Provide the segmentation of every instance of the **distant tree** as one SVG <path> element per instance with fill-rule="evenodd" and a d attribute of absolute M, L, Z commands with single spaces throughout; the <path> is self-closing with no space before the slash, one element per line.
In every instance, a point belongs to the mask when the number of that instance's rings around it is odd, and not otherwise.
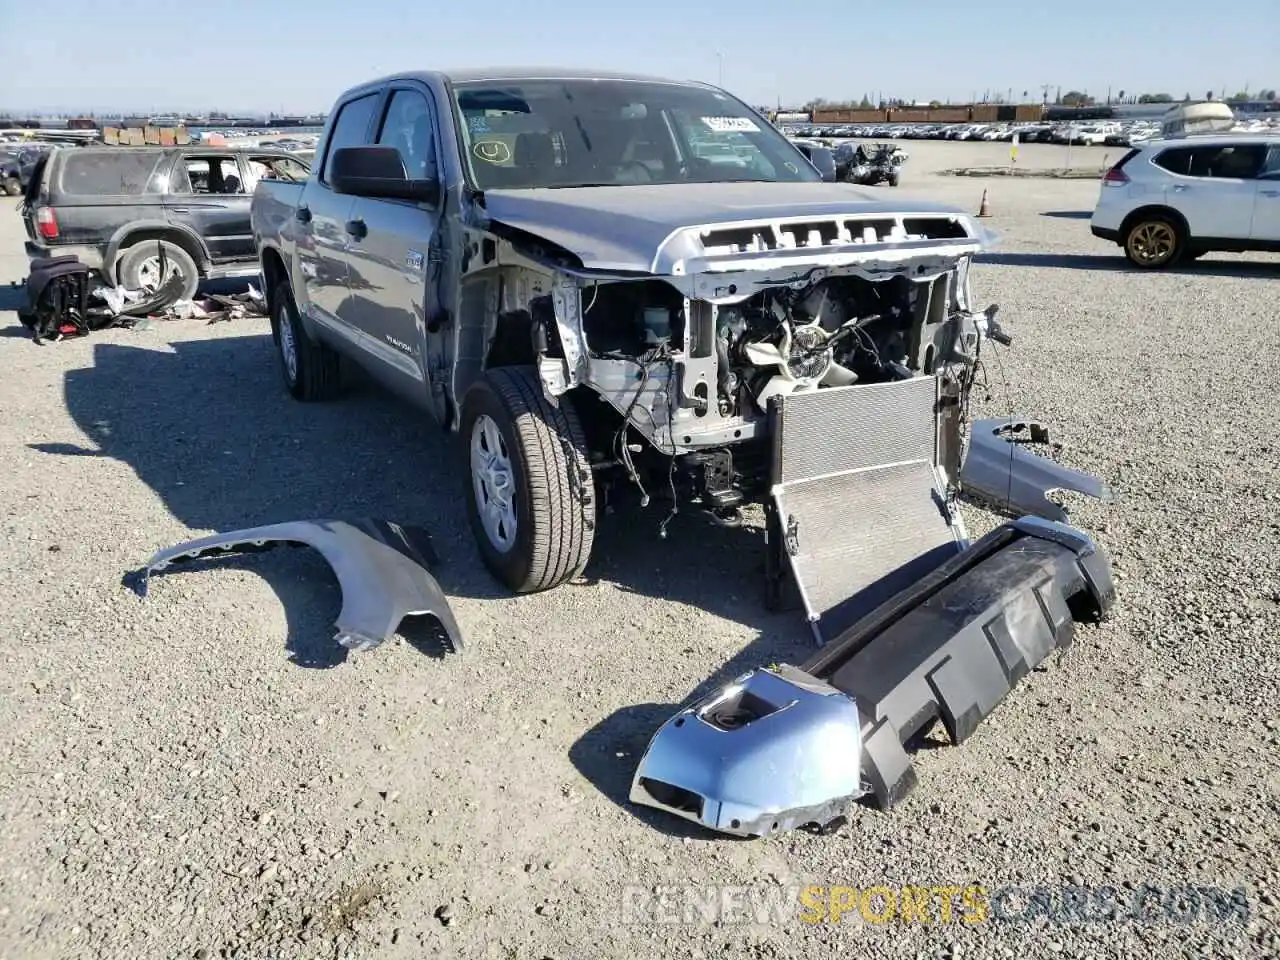
<path fill-rule="evenodd" d="M 1277 93 L 1275 89 L 1268 89 L 1259 91 L 1258 98 L 1262 100 L 1269 100 L 1273 101 L 1277 99 Z"/>
<path fill-rule="evenodd" d="M 864 94 L 859 104 L 859 109 L 870 109 L 873 105 L 866 94 Z"/>
<path fill-rule="evenodd" d="M 1212 90 L 1206 91 L 1205 98 L 1207 100 L 1214 100 L 1214 94 Z"/>
<path fill-rule="evenodd" d="M 1173 97 L 1166 93 L 1143 93 L 1138 98 L 1138 103 L 1169 103 L 1173 102 Z M 1185 99 L 1190 99 L 1188 94 Z"/>
<path fill-rule="evenodd" d="M 1118 101 L 1123 102 L 1125 97 L 1125 92 L 1122 88 L 1118 93 Z"/>
<path fill-rule="evenodd" d="M 1023 90 L 1022 93 L 1022 99 L 1024 102 L 1028 100 L 1029 94 L 1029 90 Z"/>
<path fill-rule="evenodd" d="M 1181 101 L 1185 103 L 1191 101 L 1191 95 L 1187 91 Z"/>
<path fill-rule="evenodd" d="M 1061 97 L 1061 101 L 1062 105 L 1073 107 L 1087 106 L 1095 103 L 1094 99 L 1085 93 L 1080 91 L 1073 90 L 1068 92 Z"/>
<path fill-rule="evenodd" d="M 943 105 L 940 101 L 936 100 L 931 100 L 929 104 L 930 108 L 938 108 Z"/>
<path fill-rule="evenodd" d="M 1227 99 L 1231 101 L 1247 101 L 1251 98 L 1247 91 L 1238 91 Z"/>

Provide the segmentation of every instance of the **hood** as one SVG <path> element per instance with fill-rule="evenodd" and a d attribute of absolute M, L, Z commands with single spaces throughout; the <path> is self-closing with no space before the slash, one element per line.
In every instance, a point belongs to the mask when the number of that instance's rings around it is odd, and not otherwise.
<path fill-rule="evenodd" d="M 875 218 L 882 222 L 897 216 L 927 216 L 964 219 L 970 237 L 981 233 L 963 212 L 935 203 L 895 198 L 886 202 L 883 194 L 869 192 L 845 183 L 815 182 L 777 183 L 742 182 L 738 183 L 629 185 L 622 186 L 485 190 L 484 205 L 489 219 L 526 232 L 562 247 L 578 257 L 587 270 L 679 274 L 683 263 L 706 252 L 697 241 L 708 227 L 769 223 L 779 221 L 834 221 L 846 218 Z"/>

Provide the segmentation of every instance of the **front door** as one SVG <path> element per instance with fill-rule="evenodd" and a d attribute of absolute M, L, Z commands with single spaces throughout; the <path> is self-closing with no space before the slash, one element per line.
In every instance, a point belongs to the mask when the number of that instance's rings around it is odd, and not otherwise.
<path fill-rule="evenodd" d="M 1269 148 L 1266 160 L 1257 182 L 1257 193 L 1254 210 L 1251 240 L 1267 243 L 1280 243 L 1280 144 L 1273 144 Z"/>
<path fill-rule="evenodd" d="M 432 398 L 427 356 L 423 356 L 427 324 L 436 301 L 435 256 L 438 211 L 420 202 L 360 197 L 349 214 L 350 314 L 343 318 L 363 334 L 365 348 L 381 359 L 392 379 L 389 385 L 416 403 L 439 413 L 439 398 Z M 435 112 L 430 98 L 424 89 L 408 82 L 391 86 L 373 142 L 398 148 L 409 179 L 439 178 Z"/>
<path fill-rule="evenodd" d="M 365 144 L 380 94 L 373 92 L 340 105 L 314 180 L 308 182 L 295 215 L 297 257 L 305 288 L 308 316 L 332 334 L 354 340 L 354 332 L 342 321 L 349 294 L 348 247 L 351 239 L 346 229 L 355 200 L 353 196 L 336 194 L 327 183 L 326 159 L 337 149 Z"/>
<path fill-rule="evenodd" d="M 165 200 L 166 217 L 170 222 L 188 227 L 203 239 L 214 263 L 241 260 L 253 260 L 256 254 L 249 217 L 250 197 L 245 191 L 237 158 L 233 154 L 195 153 L 181 155 L 170 177 L 170 188 Z"/>

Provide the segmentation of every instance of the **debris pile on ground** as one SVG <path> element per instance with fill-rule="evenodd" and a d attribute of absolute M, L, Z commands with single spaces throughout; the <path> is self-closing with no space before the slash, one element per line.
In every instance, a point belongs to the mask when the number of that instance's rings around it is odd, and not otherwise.
<path fill-rule="evenodd" d="M 19 319 L 32 333 L 36 341 L 65 339 L 108 328 L 139 327 L 146 319 L 206 319 L 208 323 L 266 316 L 266 302 L 261 292 L 251 284 L 245 293 L 230 295 L 215 294 L 196 300 L 176 300 L 182 285 L 182 277 L 174 275 L 157 289 L 129 289 L 123 286 L 90 285 L 88 267 L 72 256 L 55 260 L 34 261 L 26 282 L 27 304 L 19 313 Z"/>

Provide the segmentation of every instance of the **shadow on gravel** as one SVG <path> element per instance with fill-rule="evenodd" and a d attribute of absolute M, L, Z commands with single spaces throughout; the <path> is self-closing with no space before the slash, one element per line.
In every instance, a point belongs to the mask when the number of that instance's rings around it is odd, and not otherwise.
<path fill-rule="evenodd" d="M 1092 215 L 1091 211 L 1048 211 L 1041 214 L 1043 216 L 1052 218 L 1067 219 L 1086 220 L 1090 219 Z"/>
<path fill-rule="evenodd" d="M 976 256 L 977 263 L 1007 266 L 1074 269 L 1150 275 L 1151 271 L 1130 267 L 1122 256 L 1034 253 L 989 253 Z M 1193 276 L 1200 275 L 1248 278 L 1255 277 L 1280 277 L 1280 263 L 1272 263 L 1249 261 L 1217 261 L 1204 259 L 1164 269 L 1160 273 Z"/>
<path fill-rule="evenodd" d="M 66 373 L 64 391 L 67 408 L 89 440 L 84 444 L 32 444 L 30 448 L 52 456 L 108 456 L 126 463 L 190 532 L 179 539 L 296 519 L 376 517 L 426 526 L 445 560 L 433 573 L 447 594 L 477 597 L 505 596 L 479 563 L 466 522 L 454 446 L 425 416 L 407 414 L 404 406 L 354 375 L 342 401 L 307 406 L 293 401 L 281 387 L 270 335 L 259 335 L 155 345 L 155 349 L 107 343 L 94 344 L 94 365 Z M 332 639 L 332 622 L 341 604 L 335 578 L 322 558 L 311 550 L 313 574 L 299 580 L 277 556 L 294 552 L 282 547 L 260 557 L 222 557 L 217 563 L 244 565 L 268 579 L 288 611 L 291 656 L 302 666 L 334 666 L 346 654 Z M 432 651 L 432 637 L 407 620 L 401 635 L 425 654 Z M 138 543 L 137 566 L 169 543 Z M 316 591 L 333 590 L 332 603 Z M 161 576 L 183 575 L 172 569 Z"/>
<path fill-rule="evenodd" d="M 146 347 L 102 342 L 94 345 L 92 366 L 67 372 L 64 390 L 67 408 L 88 439 L 84 444 L 44 444 L 31 447 L 49 456 L 108 456 L 126 463 L 191 533 L 181 539 L 296 519 L 377 517 L 426 527 L 443 561 L 433 572 L 447 596 L 489 599 L 509 597 L 482 565 L 465 517 L 463 448 L 430 421 L 353 372 L 342 399 L 328 404 L 299 404 L 282 389 L 270 335 L 258 334 L 169 344 L 150 338 Z M 800 660 L 808 656 L 810 641 L 802 612 L 770 613 L 764 609 L 763 544 L 758 530 L 719 528 L 685 512 L 674 517 L 663 540 L 657 530 L 668 509 L 656 499 L 651 508 L 602 517 L 586 582 L 608 582 L 621 591 L 665 600 L 664 617 L 644 626 L 659 636 L 666 623 L 676 635 L 682 603 L 758 630 L 758 637 L 708 684 L 771 660 Z M 289 574 L 276 574 L 277 561 L 243 560 L 267 577 L 289 610 L 291 643 L 299 663 L 329 666 L 334 647 L 331 624 L 338 607 L 315 592 L 317 582 L 336 585 L 325 563 L 315 555 L 322 573 L 293 586 Z M 431 651 L 432 639 L 407 626 L 401 634 L 423 652 Z M 139 543 L 138 566 L 169 543 Z"/>
<path fill-rule="evenodd" d="M 25 283 L 14 286 L 6 283 L 0 286 L 0 311 L 15 311 L 26 303 L 27 297 L 27 289 Z M 17 329 L 27 335 L 25 329 L 18 324 Z"/>

